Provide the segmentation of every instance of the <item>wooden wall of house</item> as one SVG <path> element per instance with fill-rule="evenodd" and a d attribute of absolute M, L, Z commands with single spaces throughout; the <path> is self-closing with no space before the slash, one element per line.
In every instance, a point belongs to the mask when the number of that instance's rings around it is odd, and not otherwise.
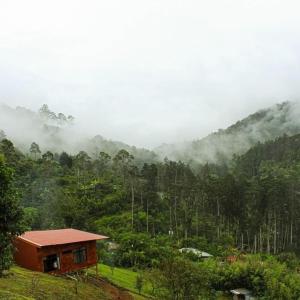
<path fill-rule="evenodd" d="M 44 270 L 40 268 L 40 263 L 38 257 L 38 251 L 39 249 L 35 246 L 24 241 L 20 239 L 16 239 L 14 242 L 14 259 L 17 264 L 25 268 L 35 271 L 42 271 Z"/>
<path fill-rule="evenodd" d="M 50 273 L 66 273 L 76 271 L 88 267 L 95 265 L 97 262 L 97 258 L 96 241 L 81 242 L 77 243 L 60 245 L 54 246 L 47 246 L 39 248 L 35 246 L 23 241 L 20 239 L 16 239 L 15 244 L 15 253 L 14 257 L 17 264 L 23 267 L 27 268 L 31 270 L 43 272 L 44 270 L 44 265 L 43 260 L 46 256 L 50 255 L 55 254 L 60 258 L 60 269 Z M 87 251 L 87 261 L 79 264 L 74 263 L 74 256 L 73 251 L 82 247 L 86 247 Z"/>
<path fill-rule="evenodd" d="M 39 260 L 43 269 L 43 258 L 49 255 L 56 254 L 60 257 L 60 269 L 52 272 L 55 273 L 63 273 L 72 272 L 84 268 L 95 265 L 97 261 L 96 241 L 91 241 L 87 242 L 82 242 L 71 244 L 43 247 L 39 253 Z M 74 256 L 73 251 L 82 247 L 86 247 L 87 251 L 87 261 L 77 265 L 74 261 Z"/>

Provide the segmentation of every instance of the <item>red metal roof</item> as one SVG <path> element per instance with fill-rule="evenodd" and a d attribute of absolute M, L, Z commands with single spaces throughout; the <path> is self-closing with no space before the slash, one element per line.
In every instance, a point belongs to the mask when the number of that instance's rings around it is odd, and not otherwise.
<path fill-rule="evenodd" d="M 108 238 L 108 237 L 100 235 L 87 232 L 74 229 L 60 229 L 56 230 L 32 231 L 26 232 L 20 236 L 18 238 L 40 247 L 46 246 L 66 244 L 79 242 L 96 240 L 100 240 Z"/>

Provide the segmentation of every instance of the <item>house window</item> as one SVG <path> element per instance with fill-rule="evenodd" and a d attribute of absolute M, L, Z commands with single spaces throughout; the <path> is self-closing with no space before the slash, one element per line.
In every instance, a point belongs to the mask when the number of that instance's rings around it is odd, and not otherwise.
<path fill-rule="evenodd" d="M 74 263 L 79 264 L 85 262 L 87 259 L 87 252 L 85 247 L 83 247 L 73 251 L 74 255 Z"/>

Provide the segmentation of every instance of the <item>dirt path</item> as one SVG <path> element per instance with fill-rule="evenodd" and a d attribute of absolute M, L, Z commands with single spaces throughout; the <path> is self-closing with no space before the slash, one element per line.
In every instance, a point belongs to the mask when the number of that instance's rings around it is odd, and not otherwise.
<path fill-rule="evenodd" d="M 134 300 L 133 296 L 127 291 L 123 289 L 117 287 L 108 282 L 102 278 L 89 277 L 89 282 L 97 286 L 101 287 L 101 288 L 108 297 L 110 297 L 111 300 Z"/>

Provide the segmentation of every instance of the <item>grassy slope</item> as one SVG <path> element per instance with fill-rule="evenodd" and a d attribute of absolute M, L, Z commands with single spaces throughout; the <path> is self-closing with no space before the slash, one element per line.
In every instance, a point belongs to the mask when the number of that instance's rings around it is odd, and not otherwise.
<path fill-rule="evenodd" d="M 143 300 L 151 298 L 151 293 L 150 295 L 151 288 L 150 283 L 144 282 L 142 290 L 142 296 L 138 295 L 138 290 L 135 288 L 136 280 L 138 273 L 128 269 L 118 268 L 114 268 L 113 274 L 109 266 L 103 264 L 99 264 L 98 270 L 101 277 L 103 277 L 114 284 L 119 287 L 124 288 L 132 292 L 135 300 Z M 220 300 L 225 300 L 232 299 L 232 297 L 224 294 L 225 295 L 219 295 L 217 299 Z M 89 269 L 93 272 L 94 272 L 94 269 Z"/>
<path fill-rule="evenodd" d="M 33 299 L 58 300 L 73 300 L 77 299 L 84 300 L 108 299 L 103 293 L 100 288 L 88 283 L 79 282 L 78 287 L 78 294 L 75 293 L 75 286 L 74 281 L 42 273 L 33 272 L 19 267 L 13 267 L 8 276 L 4 278 L 0 278 L 0 299 L 13 300 L 29 300 Z"/>
<path fill-rule="evenodd" d="M 99 274 L 100 276 L 105 278 L 117 286 L 128 290 L 132 292 L 133 295 L 136 300 L 141 300 L 150 297 L 150 285 L 146 283 L 143 284 L 142 292 L 142 296 L 138 295 L 138 291 L 135 287 L 136 282 L 136 278 L 138 274 L 137 272 L 132 271 L 128 269 L 118 268 L 114 268 L 113 273 L 112 272 L 110 267 L 106 265 L 102 264 L 99 264 L 98 271 L 99 269 Z M 94 273 L 94 269 L 90 269 L 92 273 L 93 271 Z"/>
<path fill-rule="evenodd" d="M 33 272 L 16 266 L 11 269 L 9 277 L 0 278 L 0 300 L 33 300 L 37 299 L 50 300 L 100 300 L 98 299 L 109 300 L 107 297 L 100 288 L 88 283 L 79 282 L 78 287 L 78 294 L 75 294 L 75 285 L 73 281 L 64 278 L 41 273 Z M 113 274 L 109 266 L 101 264 L 99 266 L 99 272 L 100 276 L 105 278 L 117 286 L 126 289 L 130 291 L 135 300 L 145 300 L 150 298 L 150 292 L 151 288 L 149 283 L 144 283 L 142 291 L 142 295 L 138 295 L 138 292 L 135 286 L 138 273 L 127 269 L 115 268 Z M 95 273 L 95 267 L 88 270 L 91 274 Z M 217 299 L 232 299 L 230 298 L 223 297 Z"/>

